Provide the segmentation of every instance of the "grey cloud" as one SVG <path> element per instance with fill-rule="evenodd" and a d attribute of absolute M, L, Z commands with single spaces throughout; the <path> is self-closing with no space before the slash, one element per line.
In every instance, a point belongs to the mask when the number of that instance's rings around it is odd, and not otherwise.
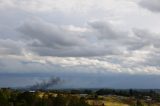
<path fill-rule="evenodd" d="M 25 44 L 23 42 L 19 41 L 17 41 L 9 39 L 0 39 L 0 55 L 21 55 L 22 53 L 22 48 L 23 48 Z"/>
<path fill-rule="evenodd" d="M 3 55 L 8 53 L 14 55 L 19 55 L 21 54 L 17 54 L 22 52 L 22 48 L 23 49 L 27 50 L 24 52 L 28 53 L 32 53 L 40 55 L 40 57 L 46 56 L 69 57 L 79 57 L 92 58 L 98 56 L 100 56 L 100 58 L 103 58 L 103 56 L 109 56 L 113 58 L 114 59 L 109 60 L 105 60 L 110 63 L 115 64 L 115 62 L 123 68 L 131 69 L 131 70 L 135 69 L 130 67 L 138 65 L 136 70 L 139 69 L 139 66 L 142 65 L 142 67 L 146 65 L 150 66 L 150 64 L 148 64 L 149 59 L 146 59 L 144 63 L 138 60 L 134 60 L 134 58 L 136 59 L 139 57 L 134 57 L 134 51 L 143 52 L 144 50 L 147 51 L 151 52 L 156 53 L 154 58 L 156 58 L 159 52 L 151 51 L 153 50 L 147 49 L 151 46 L 154 46 L 155 50 L 159 48 L 159 38 L 157 33 L 155 33 L 145 30 L 138 29 L 134 29 L 132 30 L 134 35 L 130 36 L 128 32 L 118 31 L 112 27 L 113 26 L 107 23 L 103 22 L 98 22 L 88 23 L 89 27 L 85 27 L 90 29 L 88 30 L 90 31 L 80 32 L 75 32 L 67 29 L 67 26 L 64 27 L 49 23 L 45 21 L 41 20 L 33 19 L 35 20 L 29 20 L 25 22 L 19 27 L 17 31 L 21 32 L 22 36 L 18 41 L 21 41 L 19 42 L 12 40 L 11 41 L 15 43 L 8 43 L 9 45 L 7 46 L 7 41 L 3 43 L 3 47 L 7 50 L 5 51 L 4 51 Z M 41 67 L 41 64 L 31 63 L 25 65 L 25 68 L 26 67 L 34 71 L 46 68 L 46 64 L 44 68 Z M 17 62 L 16 69 L 12 66 L 15 71 L 17 68 L 21 70 L 24 65 L 20 62 Z M 31 69 L 35 65 L 40 68 Z M 131 58 L 131 60 L 127 60 L 127 58 Z M 149 58 L 152 55 L 148 55 Z M 94 39 L 97 37 L 99 39 Z M 23 40 L 23 43 L 19 43 L 22 42 Z M 96 31 L 97 33 L 94 32 Z M 11 63 L 12 64 L 15 62 Z M 50 66 L 49 67 L 52 69 Z M 8 70 L 10 69 L 5 69 Z"/>
<path fill-rule="evenodd" d="M 132 30 L 134 34 L 134 36 L 130 36 L 130 33 L 126 31 L 119 31 L 115 28 L 109 23 L 105 22 L 92 22 L 94 23 L 90 23 L 88 24 L 92 27 L 93 31 L 93 32 L 100 41 L 101 42 L 103 42 L 104 41 L 106 45 L 106 49 L 107 47 L 108 46 L 117 47 L 122 50 L 119 51 L 123 51 L 128 50 L 129 52 L 131 51 L 140 49 L 146 45 L 146 43 L 140 41 L 134 31 L 135 30 Z M 94 33 L 95 30 L 98 33 Z"/>
<path fill-rule="evenodd" d="M 101 22 L 97 21 L 99 22 L 92 22 L 88 24 L 94 29 L 92 30 L 94 30 L 98 32 L 98 36 L 97 37 L 102 40 L 102 39 L 115 40 L 120 39 L 124 39 L 125 36 L 125 38 L 128 37 L 128 33 L 127 32 L 117 31 L 117 29 L 113 27 L 110 23 L 105 22 Z"/>
<path fill-rule="evenodd" d="M 125 47 L 126 45 L 127 50 L 130 52 L 137 50 L 140 50 L 146 47 L 153 46 L 156 48 L 159 48 L 160 46 L 158 45 L 160 45 L 159 41 L 160 41 L 159 33 L 155 33 L 147 29 L 138 29 L 134 28 L 133 27 L 132 32 L 134 36 L 125 38 L 122 40 L 118 40 L 118 42 L 121 42 Z"/>
<path fill-rule="evenodd" d="M 142 0 L 139 4 L 143 7 L 151 11 L 156 12 L 160 12 L 160 1 L 158 0 Z"/>
<path fill-rule="evenodd" d="M 158 33 L 154 33 L 150 31 L 149 31 L 146 29 L 133 29 L 134 34 L 140 39 L 137 41 L 140 41 L 136 43 L 143 44 L 144 46 L 148 45 L 146 46 L 151 45 L 152 45 L 157 48 L 159 48 L 160 47 L 160 43 L 159 40 L 160 42 L 160 37 Z"/>
<path fill-rule="evenodd" d="M 24 39 L 30 39 L 28 40 L 33 42 L 28 45 L 28 49 L 42 56 L 48 56 L 73 57 L 80 57 L 100 56 L 111 54 L 120 54 L 120 48 L 116 46 L 114 46 L 114 44 L 108 40 L 108 44 L 105 43 L 98 40 L 99 41 L 95 40 L 91 41 L 91 34 L 93 38 L 93 36 L 96 36 L 94 32 L 89 33 L 87 32 L 76 32 L 70 31 L 60 26 L 54 25 L 55 24 L 50 24 L 44 21 L 31 20 L 26 22 L 21 26 L 17 30 L 24 34 Z M 108 32 L 106 31 L 107 32 L 103 32 L 103 34 L 107 34 L 109 33 L 110 36 L 115 36 L 114 34 L 114 31 L 112 31 L 113 33 Z M 97 28 L 100 33 L 99 28 L 95 27 L 96 30 Z M 104 28 L 106 24 L 104 22 Z M 117 34 L 116 37 L 119 37 L 120 38 Z M 99 23 L 102 24 L 103 26 L 103 23 Z M 107 29 L 106 27 L 104 30 Z"/>
<path fill-rule="evenodd" d="M 148 56 L 149 57 L 145 59 L 147 60 L 141 64 L 147 66 L 160 67 L 159 62 L 160 64 L 160 57 L 159 59 L 160 55 L 160 50 L 158 49 L 153 48 L 151 51 L 153 52 Z"/>
<path fill-rule="evenodd" d="M 85 39 L 84 39 L 79 36 L 75 34 L 77 33 L 71 34 L 73 33 L 68 32 L 64 29 L 53 24 L 49 24 L 49 23 L 38 20 L 31 20 L 33 21 L 28 21 L 23 24 L 18 30 L 26 35 L 25 37 L 28 37 L 32 39 L 37 39 L 35 40 L 41 41 L 39 42 L 43 44 L 39 46 L 45 45 L 43 46 L 55 46 L 59 47 L 63 46 L 64 47 L 66 46 L 79 45 L 81 44 L 82 46 L 85 42 L 86 44 Z"/>
<path fill-rule="evenodd" d="M 103 22 L 93 22 L 88 24 L 89 26 L 89 32 L 85 31 L 86 32 L 76 32 L 68 30 L 67 28 L 48 23 L 42 20 L 38 20 L 34 19 L 35 20 L 30 20 L 26 22 L 18 28 L 18 32 L 19 31 L 24 34 L 23 37 L 26 42 L 30 42 L 27 45 L 27 49 L 30 51 L 42 56 L 48 56 L 69 57 L 90 57 L 95 56 L 116 55 L 123 55 L 124 52 L 131 52 L 135 50 L 139 50 L 149 45 L 154 45 L 155 47 L 159 47 L 159 38 L 156 33 L 153 33 L 145 30 L 137 29 L 132 29 L 134 36 L 130 36 L 130 32 L 119 31 L 111 25 L 109 23 Z"/>

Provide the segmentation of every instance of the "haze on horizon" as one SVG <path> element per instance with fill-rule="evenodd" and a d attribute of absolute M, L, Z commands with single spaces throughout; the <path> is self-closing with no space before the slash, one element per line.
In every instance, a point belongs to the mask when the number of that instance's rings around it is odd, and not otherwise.
<path fill-rule="evenodd" d="M 0 87 L 15 87 L 31 85 L 49 78 L 53 76 L 62 78 L 66 83 L 57 86 L 57 88 L 92 88 L 90 87 L 98 88 L 102 87 L 117 88 L 160 88 L 160 41 L 160 1 L 158 0 L 82 0 L 0 0 Z"/>

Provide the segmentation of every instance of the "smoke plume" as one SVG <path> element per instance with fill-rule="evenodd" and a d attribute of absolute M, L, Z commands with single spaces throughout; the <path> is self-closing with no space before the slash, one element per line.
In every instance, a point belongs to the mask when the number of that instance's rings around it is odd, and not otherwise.
<path fill-rule="evenodd" d="M 63 82 L 63 80 L 61 78 L 57 77 L 53 77 L 48 80 L 43 80 L 42 82 L 38 83 L 36 83 L 36 84 L 29 87 L 30 90 L 36 90 L 41 89 L 45 90 L 51 88 L 52 88 L 57 85 Z"/>

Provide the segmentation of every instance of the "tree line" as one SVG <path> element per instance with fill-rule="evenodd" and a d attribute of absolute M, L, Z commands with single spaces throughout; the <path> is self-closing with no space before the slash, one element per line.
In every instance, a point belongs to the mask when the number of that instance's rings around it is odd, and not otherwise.
<path fill-rule="evenodd" d="M 85 102 L 85 98 L 81 98 L 70 95 L 57 94 L 57 96 L 53 96 L 52 94 L 46 92 L 42 97 L 39 96 L 37 92 L 31 92 L 25 91 L 27 92 L 13 91 L 8 89 L 4 89 L 2 90 L 1 88 L 0 93 L 0 106 L 88 106 L 90 105 Z"/>

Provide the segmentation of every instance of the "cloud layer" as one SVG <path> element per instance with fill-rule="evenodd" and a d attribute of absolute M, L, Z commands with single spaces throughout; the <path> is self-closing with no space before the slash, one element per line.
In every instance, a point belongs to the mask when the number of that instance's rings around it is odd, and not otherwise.
<path fill-rule="evenodd" d="M 15 0 L 1 0 L 0 5 L 0 73 L 53 73 L 55 74 L 60 72 L 71 73 L 84 73 L 87 75 L 97 73 L 108 75 L 112 74 L 143 75 L 160 75 L 160 69 L 159 60 L 160 52 L 160 33 L 159 28 L 160 24 L 159 20 L 160 16 L 159 11 L 159 1 L 155 0 L 150 1 L 146 0 L 104 0 L 100 2 L 96 0 L 87 0 L 83 1 L 75 0 L 58 0 L 60 1 L 52 0 L 21 0 L 23 1 Z M 146 11 L 146 7 L 150 11 Z"/>

